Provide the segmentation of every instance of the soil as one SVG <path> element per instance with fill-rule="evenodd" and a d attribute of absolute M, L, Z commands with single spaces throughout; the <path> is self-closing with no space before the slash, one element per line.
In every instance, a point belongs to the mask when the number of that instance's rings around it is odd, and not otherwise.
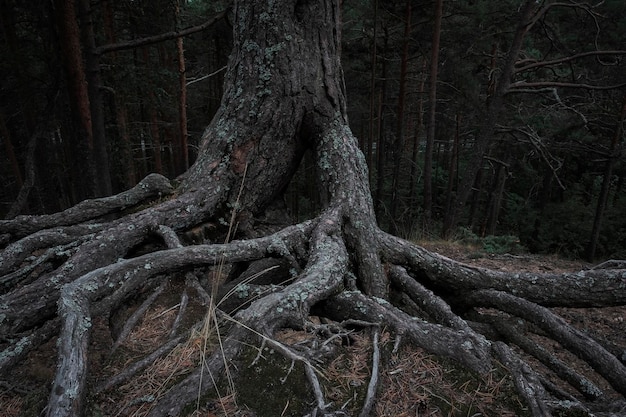
<path fill-rule="evenodd" d="M 173 277 L 169 288 L 160 296 L 128 338 L 114 353 L 109 353 L 113 343 L 107 320 L 95 320 L 90 353 L 90 393 L 87 400 L 87 416 L 143 416 L 172 383 L 182 378 L 202 361 L 203 353 L 217 344 L 220 335 L 215 328 L 196 329 L 187 335 L 184 343 L 130 379 L 110 389 L 95 394 L 95 388 L 168 340 L 184 287 L 184 278 Z M 403 345 L 396 349 L 394 336 L 382 329 L 378 345 L 381 355 L 379 388 L 372 416 L 526 416 L 528 411 L 516 392 L 510 377 L 497 362 L 489 375 L 475 375 L 449 361 L 435 357 L 422 350 Z M 236 370 L 249 383 L 238 385 L 240 392 L 234 392 L 225 379 L 216 382 L 216 391 L 197 401 L 189 415 L 201 416 L 303 416 L 312 402 L 301 389 L 306 383 L 300 363 L 295 366 L 267 347 L 253 346 L 241 362 L 232 365 L 234 379 Z M 296 344 L 301 354 L 308 357 L 317 369 L 326 399 L 352 415 L 358 415 L 364 399 L 372 368 L 372 331 L 358 330 L 332 337 L 314 332 L 287 330 L 277 336 L 285 344 Z M 55 369 L 55 342 L 51 341 L 29 355 L 26 361 L 7 375 L 0 376 L 0 417 L 39 416 L 45 406 Z M 419 242 L 428 249 L 464 263 L 497 270 L 554 273 L 591 268 L 590 264 L 576 260 L 526 254 L 490 254 L 475 246 L 445 242 Z M 558 313 L 573 325 L 606 342 L 622 361 L 626 361 L 626 306 L 598 309 L 555 309 Z M 555 344 L 536 336 L 548 348 L 607 392 L 607 401 L 624 399 L 612 392 L 605 381 L 598 377 L 576 358 Z M 207 312 L 207 307 L 190 291 L 190 302 L 182 328 L 187 330 Z M 129 304 L 129 312 L 142 302 L 138 299 Z M 562 389 L 574 394 L 571 388 L 554 380 Z M 314 324 L 323 327 L 324 323 L 314 318 Z"/>

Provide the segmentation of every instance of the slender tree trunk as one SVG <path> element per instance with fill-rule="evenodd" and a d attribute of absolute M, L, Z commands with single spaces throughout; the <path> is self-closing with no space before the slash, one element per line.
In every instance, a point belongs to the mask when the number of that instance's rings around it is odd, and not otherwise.
<path fill-rule="evenodd" d="M 116 127 L 120 143 L 118 153 L 110 155 L 112 158 L 119 155 L 119 168 L 122 172 L 118 176 L 126 190 L 137 184 L 137 179 L 132 150 L 132 143 L 128 129 L 127 114 L 127 108 L 124 100 L 116 90 L 112 94 L 112 113 L 115 114 Z M 114 14 L 111 0 L 103 0 L 102 5 L 103 25 L 104 33 L 107 44 L 111 45 L 117 43 Z M 111 51 L 110 58 L 114 66 L 118 65 L 118 56 L 117 51 Z"/>
<path fill-rule="evenodd" d="M 418 174 L 418 161 L 420 138 L 424 128 L 424 94 L 425 86 L 426 60 L 424 60 L 422 65 L 421 74 L 418 90 L 418 103 L 416 127 L 415 130 L 411 153 L 411 164 L 409 190 L 409 200 L 417 206 L 417 203 L 419 196 L 418 190 L 416 188 L 419 183 Z M 416 208 L 413 212 L 417 212 Z"/>
<path fill-rule="evenodd" d="M 623 125 L 626 118 L 626 95 L 624 95 L 621 110 L 620 110 L 616 127 L 609 149 L 608 158 L 606 162 L 602 184 L 597 204 L 590 241 L 587 250 L 587 257 L 590 262 L 594 261 L 601 229 L 602 219 L 608 201 L 609 193 L 613 172 L 613 168 L 618 157 L 618 145 L 623 132 Z"/>
<path fill-rule="evenodd" d="M 394 234 L 398 233 L 400 225 L 400 219 L 397 218 L 397 212 L 400 201 L 400 173 L 405 151 L 405 124 L 404 120 L 406 91 L 406 78 L 408 62 L 408 50 L 410 38 L 411 24 L 411 0 L 407 0 L 406 3 L 404 19 L 405 19 L 405 24 L 403 40 L 403 49 L 401 61 L 399 94 L 397 112 L 397 119 L 396 138 L 393 151 L 393 164 L 390 207 L 391 227 Z"/>
<path fill-rule="evenodd" d="M 181 155 L 179 160 L 176 164 L 182 172 L 187 170 L 189 166 L 188 137 L 187 122 L 187 85 L 184 49 L 183 38 L 179 36 L 176 40 L 177 50 L 177 55 L 179 79 L 179 126 L 180 148 Z M 180 0 L 176 0 L 176 20 L 178 25 L 180 10 Z"/>
<path fill-rule="evenodd" d="M 450 235 L 460 218 L 470 195 L 475 178 L 482 166 L 482 159 L 492 139 L 497 121 L 502 112 L 505 96 L 510 86 L 515 68 L 515 63 L 518 57 L 526 34 L 532 25 L 532 17 L 539 5 L 535 0 L 526 0 L 520 8 L 517 26 L 512 41 L 495 86 L 494 92 L 489 100 L 483 121 L 476 136 L 471 156 L 461 178 L 459 186 L 450 211 L 444 220 L 443 231 L 444 236 Z"/>
<path fill-rule="evenodd" d="M 77 16 L 73 1 L 61 0 L 55 0 L 55 17 L 58 30 L 62 61 L 64 67 L 75 131 L 69 136 L 73 146 L 69 153 L 72 157 L 70 161 L 72 177 L 76 185 L 72 188 L 75 201 L 79 201 L 97 194 L 96 175 L 94 160 L 94 146 L 90 105 L 88 87 L 81 50 L 80 33 Z"/>
<path fill-rule="evenodd" d="M 377 59 L 378 17 L 378 0 L 372 0 L 374 9 L 374 19 L 373 30 L 372 51 L 370 73 L 371 71 L 370 80 L 369 114 L 368 127 L 367 161 L 369 167 L 373 167 L 373 147 L 375 135 L 375 130 L 374 125 L 377 93 L 376 92 Z M 370 168 L 370 183 L 373 179 L 372 174 L 374 170 Z"/>
<path fill-rule="evenodd" d="M 187 94 L 184 51 L 183 44 L 183 38 L 181 37 L 177 39 L 177 43 L 179 79 L 180 92 L 179 93 L 179 133 L 180 137 L 181 159 L 178 164 L 181 168 L 182 172 L 189 168 L 188 138 L 187 121 Z"/>
<path fill-rule="evenodd" d="M 96 46 L 92 12 L 89 0 L 79 0 L 79 8 L 81 16 L 81 27 L 86 63 L 85 71 L 89 98 L 89 109 L 91 116 L 91 123 L 94 159 L 96 172 L 97 196 L 106 196 L 112 194 L 112 187 L 108 156 L 108 143 L 105 128 L 104 104 L 102 86 L 100 66 L 100 55 L 96 50 Z"/>
<path fill-rule="evenodd" d="M 377 152 L 377 167 L 376 171 L 377 175 L 376 181 L 375 206 L 375 211 L 379 220 L 381 222 L 383 210 L 383 202 L 385 190 L 385 182 L 387 159 L 387 134 L 386 129 L 387 121 L 385 109 L 387 98 L 387 82 L 388 68 L 386 59 L 385 59 L 388 48 L 388 30 L 386 26 L 384 29 L 384 45 L 382 53 L 383 57 L 382 62 L 382 81 L 379 93 L 378 110 L 378 135 L 376 148 Z"/>
<path fill-rule="evenodd" d="M 458 168 L 458 158 L 460 139 L 460 128 L 461 116 L 458 111 L 455 118 L 455 133 L 452 142 L 449 161 L 448 174 L 448 181 L 446 191 L 446 200 L 445 204 L 444 217 L 450 212 L 452 203 L 454 186 L 457 182 Z"/>
<path fill-rule="evenodd" d="M 467 223 L 471 230 L 473 229 L 477 221 L 478 215 L 478 210 L 480 203 L 482 192 L 484 172 L 482 168 L 476 173 L 475 181 L 472 185 L 470 192 L 470 208 Z"/>
<path fill-rule="evenodd" d="M 423 202 L 424 216 L 423 221 L 426 229 L 429 229 L 429 225 L 432 219 L 432 205 L 433 201 L 432 184 L 432 156 L 434 140 L 436 129 L 436 115 L 437 93 L 438 71 L 441 25 L 443 9 L 443 0 L 437 0 L 435 3 L 435 16 L 432 41 L 429 92 L 429 103 L 428 126 L 426 138 L 426 146 L 424 156 L 424 179 Z"/>
<path fill-rule="evenodd" d="M 158 101 L 153 89 L 150 88 L 144 101 L 144 107 L 148 121 L 150 137 L 150 147 L 152 155 L 153 171 L 161 174 L 164 172 L 162 156 L 162 145 L 161 130 L 158 109 Z M 151 46 L 147 46 L 142 49 L 143 60 L 146 67 L 157 64 L 151 62 L 152 60 L 150 54 Z"/>
<path fill-rule="evenodd" d="M 487 207 L 487 213 L 485 226 L 482 235 L 495 235 L 498 220 L 507 177 L 508 177 L 509 167 L 506 163 L 500 161 L 496 161 L 497 165 L 496 172 L 494 176 L 494 182 L 490 194 L 489 201 Z"/>

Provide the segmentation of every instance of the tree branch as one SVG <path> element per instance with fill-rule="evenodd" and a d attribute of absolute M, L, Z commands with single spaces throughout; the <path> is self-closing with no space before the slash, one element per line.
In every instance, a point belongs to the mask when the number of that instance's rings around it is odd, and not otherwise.
<path fill-rule="evenodd" d="M 607 51 L 590 51 L 552 60 L 535 62 L 521 67 L 515 68 L 514 73 L 518 73 L 530 70 L 530 69 L 539 68 L 547 66 L 560 64 L 575 60 L 581 58 L 590 56 L 613 55 L 626 55 L 626 50 L 609 50 Z M 526 62 L 527 60 L 521 61 Z"/>
<path fill-rule="evenodd" d="M 99 55 L 111 52 L 136 48 L 182 37 L 207 29 L 225 16 L 229 9 L 220 12 L 202 24 L 178 31 L 173 31 L 149 37 L 123 42 L 105 45 L 96 48 L 94 52 Z"/>
<path fill-rule="evenodd" d="M 528 82 L 524 81 L 520 81 L 511 84 L 506 94 L 521 92 L 530 92 L 522 89 L 529 89 L 551 87 L 576 88 L 591 90 L 614 90 L 626 86 L 626 83 L 604 86 L 593 85 L 584 83 L 573 83 L 549 81 Z"/>

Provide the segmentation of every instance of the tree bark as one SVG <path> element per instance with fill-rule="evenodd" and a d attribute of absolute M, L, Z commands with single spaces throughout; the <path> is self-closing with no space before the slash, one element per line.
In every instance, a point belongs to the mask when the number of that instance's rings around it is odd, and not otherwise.
<path fill-rule="evenodd" d="M 378 61 L 377 56 L 378 50 L 377 46 L 378 38 L 378 0 L 374 0 L 374 10 L 371 59 L 370 74 L 369 108 L 368 131 L 367 156 L 367 162 L 369 167 L 372 167 L 374 163 L 373 156 L 373 145 L 375 141 L 375 131 L 374 126 L 376 103 L 376 98 L 378 95 L 376 91 L 376 85 Z M 372 181 L 371 175 L 372 171 L 370 171 L 370 181 Z"/>
<path fill-rule="evenodd" d="M 408 53 L 411 29 L 411 1 L 407 0 L 405 5 L 404 24 L 403 46 L 401 60 L 398 100 L 397 115 L 396 136 L 392 150 L 393 162 L 391 189 L 390 214 L 391 220 L 391 229 L 396 235 L 400 230 L 400 220 L 397 216 L 398 209 L 400 204 L 400 173 L 404 158 L 405 152 L 405 107 L 407 76 L 408 58 Z"/>
<path fill-rule="evenodd" d="M 66 81 L 70 99 L 70 104 L 75 121 L 75 131 L 70 137 L 75 145 L 73 150 L 79 154 L 76 159 L 81 161 L 81 166 L 72 165 L 72 176 L 79 185 L 74 191 L 79 200 L 95 196 L 97 188 L 96 181 L 96 171 L 94 157 L 94 143 L 88 85 L 81 49 L 80 34 L 77 15 L 73 1 L 55 0 L 55 17 L 59 35 L 59 39 L 62 60 L 66 76 Z"/>
<path fill-rule="evenodd" d="M 209 284 L 220 292 L 271 284 L 271 291 L 239 300 L 227 300 L 228 313 L 212 305 L 211 318 L 226 320 L 219 347 L 208 353 L 195 370 L 167 385 L 168 390 L 153 403 L 147 415 L 155 417 L 179 415 L 188 404 L 194 404 L 212 388 L 207 372 L 217 379 L 226 372 L 224 365 L 241 357 L 244 347 L 266 343 L 289 359 L 305 364 L 307 382 L 316 401 L 300 414 L 338 416 L 344 411 L 326 401 L 310 361 L 275 338 L 279 329 L 323 329 L 309 318 L 313 314 L 341 325 L 387 327 L 398 338 L 485 376 L 497 360 L 505 364 L 523 399 L 536 416 L 550 415 L 549 394 L 541 372 L 495 336 L 485 309 L 495 310 L 496 316 L 514 316 L 538 328 L 591 365 L 622 396 L 625 391 L 626 368 L 616 356 L 549 310 L 553 306 L 588 307 L 626 304 L 626 269 L 597 269 L 564 274 L 509 273 L 473 267 L 453 261 L 381 231 L 376 223 L 365 158 L 347 123 L 340 57 L 340 6 L 335 0 L 288 1 L 235 3 L 233 11 L 234 47 L 225 79 L 225 91 L 221 107 L 203 135 L 198 159 L 175 185 L 155 174 L 127 193 L 86 202 L 57 216 L 20 218 L 0 223 L 0 232 L 10 242 L 0 253 L 0 277 L 8 290 L 0 296 L 0 334 L 6 335 L 2 341 L 1 374 L 25 360 L 27 355 L 51 337 L 58 336 L 58 362 L 46 411 L 49 416 L 84 416 L 90 372 L 88 361 L 93 321 L 100 316 L 115 317 L 115 311 L 130 298 L 152 289 L 174 273 L 227 264 L 231 274 L 207 274 Z M 268 223 L 305 151 L 312 154 L 321 207 L 311 219 L 292 225 Z M 222 243 L 183 244 L 185 231 L 211 223 Z M 282 266 L 283 273 L 268 274 L 267 282 L 253 282 L 260 264 Z M 571 401 L 577 406 L 585 406 L 585 393 Z M 419 308 L 410 309 L 396 300 L 403 297 Z M 211 297 L 203 287 L 198 296 L 210 304 Z M 482 318 L 482 324 L 468 321 L 475 317 Z M 36 268 L 50 259 L 49 268 Z M 145 366 L 143 359 L 131 368 Z"/>
<path fill-rule="evenodd" d="M 439 56 L 442 14 L 443 12 L 443 0 L 437 0 L 435 3 L 435 18 L 433 31 L 431 55 L 430 70 L 428 127 L 426 137 L 426 145 L 424 155 L 424 186 L 423 193 L 424 223 L 427 227 L 430 224 L 432 215 L 432 202 L 433 198 L 432 191 L 432 164 L 434 137 L 436 130 L 437 87 L 438 77 Z"/>
<path fill-rule="evenodd" d="M 85 59 L 85 71 L 89 100 L 89 106 L 91 117 L 91 136 L 93 143 L 93 156 L 96 172 L 96 196 L 101 197 L 111 195 L 112 191 L 111 177 L 108 156 L 108 143 L 105 130 L 105 119 L 100 64 L 100 56 L 96 51 L 96 45 L 90 0 L 80 0 L 79 4 L 81 28 Z"/>
<path fill-rule="evenodd" d="M 176 164 L 177 167 L 182 171 L 186 171 L 189 167 L 188 137 L 187 124 L 187 83 L 185 59 L 183 41 L 183 37 L 179 37 L 176 39 L 179 80 L 179 126 L 180 148 L 180 157 Z M 177 0 L 176 7 L 176 19 L 178 22 L 180 11 L 180 7 L 179 0 Z"/>

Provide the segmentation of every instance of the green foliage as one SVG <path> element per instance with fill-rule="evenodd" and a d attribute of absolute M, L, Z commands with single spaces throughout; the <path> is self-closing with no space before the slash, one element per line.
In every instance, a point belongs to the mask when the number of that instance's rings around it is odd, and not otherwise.
<path fill-rule="evenodd" d="M 368 0 L 343 2 L 342 53 L 351 129 L 371 151 L 371 188 L 377 195 L 377 216 L 382 227 L 400 229 L 405 236 L 425 232 L 432 237 L 448 209 L 448 180 L 452 181 L 454 193 L 470 165 L 479 133 L 518 18 L 519 1 L 505 0 L 498 2 L 486 0 L 444 2 L 438 79 L 435 143 L 432 172 L 433 208 L 429 228 L 422 222 L 425 134 L 427 127 L 429 69 L 434 15 L 431 2 L 413 2 L 402 130 L 398 128 L 399 77 L 404 43 L 405 2 L 387 2 Z M 610 141 L 614 134 L 623 93 L 620 89 L 542 88 L 531 93 L 507 94 L 486 156 L 511 164 L 495 229 L 498 236 L 518 236 L 529 250 L 579 256 L 588 244 Z M 16 155 L 17 170 L 4 152 L 0 152 L 0 214 L 5 213 L 19 191 L 16 170 L 24 171 L 27 144 L 35 127 L 45 126 L 37 152 L 37 182 L 29 204 L 31 212 L 55 211 L 73 202 L 77 178 L 69 178 L 79 161 L 70 135 L 74 135 L 72 107 L 67 85 L 68 77 L 63 72 L 53 7 L 25 2 L 9 2 L 2 22 L 7 22 L 4 41 L 0 46 L 0 77 L 3 81 L 0 116 Z M 179 87 L 176 42 L 170 41 L 100 56 L 107 136 L 115 191 L 125 189 L 156 168 L 155 158 L 159 155 L 164 173 L 173 178 L 181 172 L 173 160 L 178 149 Z M 623 36 L 626 26 L 626 5 L 623 0 L 606 0 L 588 13 L 581 7 L 553 7 L 525 36 L 518 67 L 543 60 L 555 60 L 586 51 L 623 49 Z M 188 140 L 192 161 L 203 131 L 221 104 L 223 71 L 232 47 L 232 29 L 225 20 L 183 39 L 186 63 Z M 171 0 L 109 2 L 114 40 L 105 31 L 105 11 L 101 2 L 92 4 L 97 45 L 127 41 L 198 25 L 231 3 L 226 0 L 192 0 L 182 3 L 178 16 Z M 579 57 L 563 64 L 532 68 L 514 74 L 512 82 L 581 83 L 603 86 L 624 83 L 624 56 Z M 610 202 L 604 215 L 598 250 L 600 256 L 622 256 L 626 241 L 625 199 L 615 195 L 619 180 L 626 177 L 624 156 L 616 159 Z M 321 209 L 311 158 L 288 188 L 287 201 L 298 219 L 309 218 Z M 474 185 L 473 217 L 467 203 L 461 225 L 480 230 L 488 221 L 496 170 L 483 160 L 482 180 Z M 490 251 L 510 246 L 512 242 L 494 241 L 487 244 Z M 400 180 L 391 190 L 394 165 L 399 164 Z M 458 160 L 453 169 L 452 144 L 458 138 Z M 396 150 L 400 131 L 404 132 L 404 150 Z M 413 160 L 413 145 L 419 151 Z M 390 206 L 394 194 L 397 207 Z"/>
<path fill-rule="evenodd" d="M 510 235 L 489 235 L 481 238 L 470 229 L 465 227 L 460 227 L 455 234 L 454 239 L 467 245 L 479 248 L 485 254 L 518 254 L 528 251 L 522 244 L 518 236 Z"/>
<path fill-rule="evenodd" d="M 507 253 L 514 254 L 524 252 L 525 248 L 521 244 L 520 240 L 517 236 L 507 235 L 493 236 L 495 235 L 489 235 L 482 239 L 484 251 L 489 254 L 503 254 Z"/>

